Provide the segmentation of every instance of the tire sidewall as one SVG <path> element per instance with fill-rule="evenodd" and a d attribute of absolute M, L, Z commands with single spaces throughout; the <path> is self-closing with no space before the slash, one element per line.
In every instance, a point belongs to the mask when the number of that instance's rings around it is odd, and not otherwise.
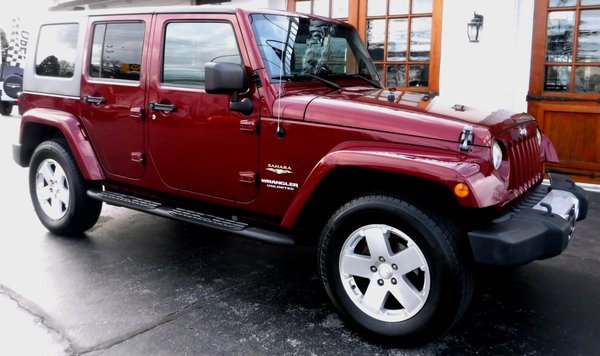
<path fill-rule="evenodd" d="M 0 114 L 4 116 L 7 116 L 11 114 L 13 108 L 13 104 L 10 102 L 6 101 L 2 101 L 1 103 L 0 101 Z"/>
<path fill-rule="evenodd" d="M 344 317 L 375 335 L 384 337 L 409 338 L 414 340 L 425 339 L 442 332 L 448 328 L 454 320 L 460 301 L 460 280 L 456 277 L 459 273 L 452 265 L 453 257 L 449 255 L 452 251 L 443 239 L 433 234 L 420 210 L 416 210 L 414 206 L 400 201 L 389 201 L 372 199 L 339 211 L 330 221 L 322 237 L 322 241 L 327 241 L 326 251 L 323 256 L 321 270 L 325 272 L 324 280 L 327 291 L 337 308 Z M 385 322 L 372 318 L 360 310 L 347 295 L 341 280 L 339 270 L 339 260 L 342 247 L 351 234 L 359 228 L 371 224 L 385 224 L 396 228 L 405 233 L 415 242 L 426 258 L 429 268 L 431 287 L 426 303 L 418 313 L 409 319 L 398 322 Z"/>

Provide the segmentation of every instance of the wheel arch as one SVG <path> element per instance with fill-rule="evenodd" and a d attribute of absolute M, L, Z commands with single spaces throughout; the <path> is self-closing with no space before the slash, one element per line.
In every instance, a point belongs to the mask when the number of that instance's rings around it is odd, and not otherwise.
<path fill-rule="evenodd" d="M 448 188 L 438 181 L 429 180 L 413 176 L 386 171 L 354 166 L 343 166 L 331 170 L 318 184 L 293 222 L 295 227 L 306 227 L 312 224 L 316 227 L 323 226 L 329 217 L 342 205 L 352 199 L 362 195 L 382 192 L 410 197 L 414 201 L 430 207 L 437 207 L 441 209 L 450 209 L 459 207 L 456 198 Z M 319 234 L 310 234 L 315 237 Z"/>
<path fill-rule="evenodd" d="M 35 149 L 40 143 L 53 138 L 64 138 L 83 176 L 87 180 L 103 180 L 104 176 L 101 167 L 83 126 L 75 116 L 69 113 L 50 109 L 34 109 L 25 113 L 22 118 L 20 137 L 21 151 L 21 160 L 24 164 L 28 164 Z"/>
<path fill-rule="evenodd" d="M 312 225 L 321 226 L 332 213 L 345 202 L 361 194 L 388 192 L 405 196 L 411 196 L 412 200 L 436 209 L 443 205 L 468 208 L 490 206 L 494 202 L 483 200 L 490 190 L 498 189 L 499 181 L 491 181 L 483 175 L 479 164 L 467 161 L 457 153 L 438 149 L 419 148 L 418 153 L 414 153 L 411 148 L 379 144 L 367 146 L 364 142 L 331 152 L 320 160 L 303 183 L 282 220 L 281 225 L 287 227 L 306 231 Z M 464 183 L 469 187 L 470 193 L 467 197 L 459 198 L 453 193 L 457 183 Z M 307 236 L 314 235 L 312 230 Z"/>

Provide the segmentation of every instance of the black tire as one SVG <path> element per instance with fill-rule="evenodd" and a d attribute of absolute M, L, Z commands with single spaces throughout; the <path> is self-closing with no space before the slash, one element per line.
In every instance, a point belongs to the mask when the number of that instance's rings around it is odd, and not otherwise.
<path fill-rule="evenodd" d="M 414 345 L 429 341 L 445 332 L 459 319 L 467 308 L 474 290 L 474 279 L 470 268 L 472 259 L 467 251 L 460 231 L 455 225 L 434 213 L 397 196 L 381 195 L 367 195 L 351 201 L 340 208 L 330 219 L 324 229 L 319 242 L 319 271 L 327 293 L 337 311 L 347 321 L 372 335 L 405 345 Z"/>
<path fill-rule="evenodd" d="M 70 152 L 67 143 L 61 139 L 44 141 L 35 149 L 30 162 L 29 180 L 30 194 L 34 207 L 39 219 L 47 229 L 55 234 L 69 236 L 79 235 L 93 226 L 97 221 L 101 212 L 102 202 L 89 198 L 86 193 L 87 185 L 80 172 L 75 161 Z"/>
<path fill-rule="evenodd" d="M 4 102 L 0 102 L 0 114 L 4 116 L 10 116 L 13 108 L 13 104 L 10 102 L 2 101 Z"/>

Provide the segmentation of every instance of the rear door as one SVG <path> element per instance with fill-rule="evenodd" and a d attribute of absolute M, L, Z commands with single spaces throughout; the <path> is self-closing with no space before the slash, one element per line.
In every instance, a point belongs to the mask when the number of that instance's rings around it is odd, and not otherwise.
<path fill-rule="evenodd" d="M 207 94 L 204 89 L 204 65 L 209 62 L 228 62 L 245 64 L 248 72 L 249 65 L 240 30 L 234 14 L 157 14 L 153 42 L 156 51 L 153 56 L 147 106 L 156 108 L 149 111 L 148 130 L 148 149 L 162 182 L 172 189 L 224 199 L 246 202 L 251 200 L 257 193 L 256 176 L 258 161 L 258 137 L 257 133 L 258 109 L 248 116 L 230 110 L 230 95 Z M 241 98 L 250 98 L 259 107 L 256 96 L 252 89 L 247 93 L 242 94 Z"/>
<path fill-rule="evenodd" d="M 147 69 L 144 48 L 148 48 L 147 44 L 151 25 L 151 15 L 136 15 L 134 16 L 104 17 L 92 18 L 89 24 L 87 42 L 89 46 L 82 75 L 81 98 L 81 115 L 89 135 L 103 167 L 112 179 L 122 180 L 137 179 L 142 177 L 145 165 L 143 112 Z"/>

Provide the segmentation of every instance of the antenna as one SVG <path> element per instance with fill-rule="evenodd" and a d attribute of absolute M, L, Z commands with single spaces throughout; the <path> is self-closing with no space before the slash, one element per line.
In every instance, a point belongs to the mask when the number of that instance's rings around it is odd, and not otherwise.
<path fill-rule="evenodd" d="M 282 114 L 281 109 L 281 103 L 280 99 L 282 95 L 282 79 L 284 71 L 291 73 L 291 61 L 293 53 L 293 46 L 289 43 L 293 34 L 294 42 L 298 31 L 298 24 L 295 23 L 293 18 L 286 16 L 288 20 L 288 27 L 285 42 L 283 42 L 283 48 L 281 52 L 280 62 L 280 66 L 279 85 L 277 99 L 278 100 L 277 107 L 277 127 L 275 133 L 277 137 L 281 138 L 285 136 L 285 129 L 281 125 L 281 118 Z"/>

